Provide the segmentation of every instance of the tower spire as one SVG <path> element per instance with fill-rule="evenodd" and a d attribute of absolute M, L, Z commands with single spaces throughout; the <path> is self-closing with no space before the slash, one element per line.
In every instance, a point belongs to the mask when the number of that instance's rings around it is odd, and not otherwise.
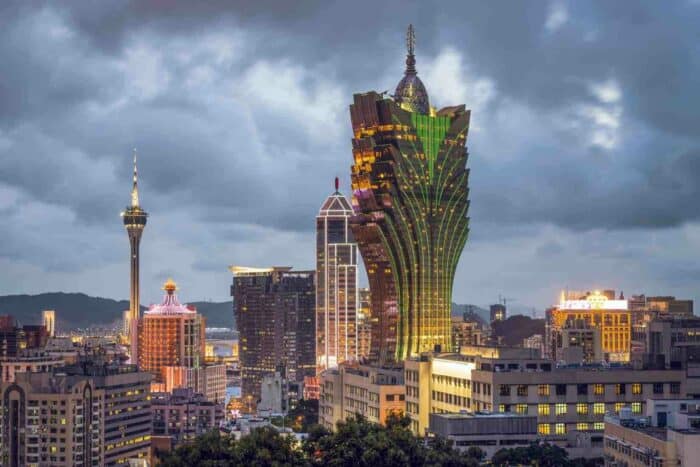
<path fill-rule="evenodd" d="M 131 195 L 131 207 L 139 207 L 138 184 L 137 160 L 137 153 L 134 147 L 133 154 L 133 166 L 134 164 L 133 173 L 133 185 Z"/>
<path fill-rule="evenodd" d="M 414 29 L 412 24 L 409 24 L 406 36 L 406 44 L 407 50 L 406 67 L 405 74 L 416 74 L 417 72 L 415 66 L 416 61 L 414 56 L 415 42 L 415 34 Z"/>

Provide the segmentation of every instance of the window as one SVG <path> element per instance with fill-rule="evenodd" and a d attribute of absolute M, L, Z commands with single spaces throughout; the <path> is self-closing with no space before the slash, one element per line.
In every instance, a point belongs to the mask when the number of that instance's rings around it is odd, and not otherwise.
<path fill-rule="evenodd" d="M 555 434 L 559 435 L 563 435 L 566 434 L 566 427 L 564 423 L 556 423 L 555 426 Z"/>
<path fill-rule="evenodd" d="M 671 383 L 670 384 L 670 393 L 673 394 L 680 394 L 681 390 L 680 382 L 673 382 Z"/>
<path fill-rule="evenodd" d="M 525 415 L 528 413 L 528 405 L 526 404 L 517 404 L 516 407 L 516 413 L 520 414 Z"/>
<path fill-rule="evenodd" d="M 625 405 L 624 403 L 615 403 L 614 408 L 615 413 L 619 413 L 620 411 Z"/>
<path fill-rule="evenodd" d="M 640 383 L 636 383 L 632 384 L 632 394 L 637 395 L 643 394 L 642 393 L 642 384 Z"/>
<path fill-rule="evenodd" d="M 550 394 L 550 386 L 545 384 L 542 384 L 538 386 L 538 395 L 541 396 L 549 396 Z"/>
<path fill-rule="evenodd" d="M 597 415 L 601 415 L 605 414 L 605 404 L 603 403 L 594 403 L 593 406 L 593 413 Z"/>
<path fill-rule="evenodd" d="M 631 404 L 632 412 L 635 414 L 641 414 L 642 412 L 642 406 L 641 402 L 634 402 Z"/>
<path fill-rule="evenodd" d="M 522 397 L 526 397 L 528 394 L 528 386 L 526 385 L 518 385 L 517 388 L 517 395 Z"/>
<path fill-rule="evenodd" d="M 564 384 L 557 384 L 556 387 L 556 395 L 560 396 L 561 395 L 566 395 L 566 385 Z"/>
<path fill-rule="evenodd" d="M 501 413 L 505 413 L 506 409 L 504 404 L 499 404 L 499 409 L 497 410 Z"/>
<path fill-rule="evenodd" d="M 555 407 L 555 411 L 556 415 L 562 415 L 567 413 L 567 404 L 563 403 L 557 403 Z"/>
<path fill-rule="evenodd" d="M 499 392 L 500 396 L 510 396 L 510 386 L 508 385 L 500 385 L 499 388 Z"/>
<path fill-rule="evenodd" d="M 625 395 L 626 393 L 626 384 L 622 383 L 620 383 L 615 385 L 615 394 L 618 395 Z"/>
<path fill-rule="evenodd" d="M 584 403 L 578 403 L 576 406 L 577 414 L 582 415 L 584 415 L 588 413 L 588 404 Z"/>
<path fill-rule="evenodd" d="M 588 393 L 588 385 L 586 384 L 578 384 L 577 387 L 577 395 L 587 395 Z"/>
<path fill-rule="evenodd" d="M 589 430 L 589 424 L 587 423 L 577 423 L 576 428 L 579 431 L 584 431 Z"/>
<path fill-rule="evenodd" d="M 594 384 L 594 394 L 597 395 L 604 395 L 605 392 L 603 384 Z"/>
<path fill-rule="evenodd" d="M 538 425 L 538 434 L 541 435 L 550 435 L 551 433 L 550 429 L 550 425 L 546 423 L 541 423 L 539 424 Z"/>
<path fill-rule="evenodd" d="M 604 422 L 595 422 L 593 425 L 593 429 L 596 430 L 600 430 L 600 431 L 604 430 Z"/>
<path fill-rule="evenodd" d="M 549 416 L 550 414 L 550 408 L 549 404 L 538 404 L 538 415 L 541 416 Z"/>
<path fill-rule="evenodd" d="M 386 394 L 386 401 L 393 401 L 395 400 L 395 396 L 392 394 Z"/>
<path fill-rule="evenodd" d="M 654 383 L 653 386 L 653 393 L 656 394 L 663 394 L 664 390 L 664 384 L 662 383 Z"/>

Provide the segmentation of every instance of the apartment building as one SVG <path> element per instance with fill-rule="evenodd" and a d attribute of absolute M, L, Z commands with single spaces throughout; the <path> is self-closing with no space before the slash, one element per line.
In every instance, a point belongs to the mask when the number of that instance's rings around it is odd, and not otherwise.
<path fill-rule="evenodd" d="M 404 374 L 402 368 L 385 368 L 349 363 L 345 363 L 336 368 L 325 370 L 320 376 L 319 423 L 330 430 L 334 429 L 338 421 L 344 420 L 358 414 L 372 422 L 384 424 L 388 416 L 392 414 L 404 415 L 405 409 L 405 397 Z"/>
<path fill-rule="evenodd" d="M 568 435 L 574 431 L 591 433 L 592 455 L 597 451 L 602 455 L 602 437 L 605 413 L 617 413 L 625 406 L 629 406 L 634 414 L 643 414 L 647 399 L 672 399 L 698 393 L 698 379 L 689 377 L 684 370 L 636 370 L 629 367 L 580 366 L 572 367 L 558 367 L 547 360 L 526 355 L 528 349 L 484 348 L 462 348 L 462 354 L 446 354 L 426 355 L 405 361 L 406 407 L 415 434 L 424 434 L 428 426 L 430 413 L 449 413 L 487 411 L 494 413 L 514 413 L 520 415 L 536 415 L 538 435 L 543 439 L 560 444 L 567 443 Z"/>
<path fill-rule="evenodd" d="M 171 441 L 170 446 L 176 446 L 184 442 L 192 441 L 198 436 L 218 428 L 220 421 L 224 419 L 223 404 L 213 402 L 201 394 L 196 393 L 190 388 L 179 388 L 170 393 L 154 393 L 151 400 L 151 412 L 153 423 L 153 436 L 160 437 L 169 437 Z"/>

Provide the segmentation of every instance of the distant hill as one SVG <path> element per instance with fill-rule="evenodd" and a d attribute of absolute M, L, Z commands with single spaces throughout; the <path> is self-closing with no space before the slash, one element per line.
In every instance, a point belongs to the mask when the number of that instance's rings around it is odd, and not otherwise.
<path fill-rule="evenodd" d="M 107 326 L 121 322 L 123 311 L 129 308 L 128 300 L 116 300 L 90 296 L 80 293 L 59 293 L 46 293 L 35 295 L 16 295 L 0 296 L 0 315 L 11 314 L 23 324 L 37 324 L 41 322 L 41 314 L 43 310 L 51 309 L 56 311 L 57 329 L 66 329 L 82 328 L 92 326 Z M 235 327 L 231 302 L 188 302 L 207 318 L 207 327 Z"/>
<path fill-rule="evenodd" d="M 490 320 L 490 314 L 489 310 L 483 308 L 476 305 L 468 304 L 460 304 L 452 303 L 451 315 L 454 317 L 462 317 L 465 312 L 470 312 L 476 316 L 483 324 L 487 325 Z"/>
<path fill-rule="evenodd" d="M 522 345 L 522 340 L 535 334 L 540 334 L 544 336 L 545 330 L 545 319 L 533 319 L 524 315 L 513 315 L 502 321 L 493 322 L 492 328 L 494 336 L 503 336 L 503 343 L 507 345 Z"/>

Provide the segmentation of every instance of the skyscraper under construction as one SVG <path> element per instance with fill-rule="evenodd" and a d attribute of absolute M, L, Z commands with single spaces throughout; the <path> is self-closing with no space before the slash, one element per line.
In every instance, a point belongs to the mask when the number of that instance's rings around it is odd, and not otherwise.
<path fill-rule="evenodd" d="M 352 230 L 366 266 L 371 293 L 373 322 L 370 359 L 381 362 L 400 361 L 408 356 L 440 347 L 446 350 L 451 348 L 450 308 L 454 273 L 468 235 L 468 178 L 466 141 L 471 113 L 462 104 L 437 110 L 430 106 L 428 94 L 416 71 L 414 51 L 415 39 L 413 27 L 409 26 L 407 37 L 406 72 L 392 96 L 371 92 L 355 95 L 350 110 L 353 133 L 353 151 L 352 182 L 355 213 L 351 221 Z"/>

